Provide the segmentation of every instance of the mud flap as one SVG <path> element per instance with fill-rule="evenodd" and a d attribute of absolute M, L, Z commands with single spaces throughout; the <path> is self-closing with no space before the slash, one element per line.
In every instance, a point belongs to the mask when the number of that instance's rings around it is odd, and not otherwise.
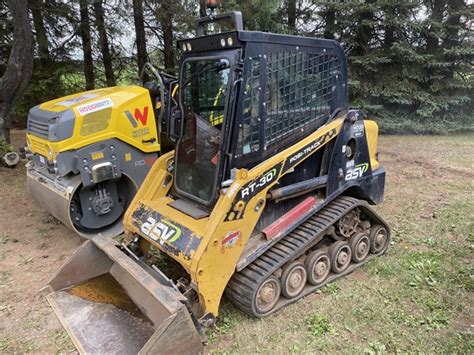
<path fill-rule="evenodd" d="M 185 297 L 177 290 L 171 286 L 161 282 L 118 248 L 113 240 L 100 234 L 85 242 L 47 283 L 42 290 L 60 321 L 69 334 L 80 353 L 87 354 L 107 353 L 112 354 L 159 354 L 182 353 L 192 354 L 199 353 L 203 350 L 201 339 L 192 319 L 184 303 Z"/>

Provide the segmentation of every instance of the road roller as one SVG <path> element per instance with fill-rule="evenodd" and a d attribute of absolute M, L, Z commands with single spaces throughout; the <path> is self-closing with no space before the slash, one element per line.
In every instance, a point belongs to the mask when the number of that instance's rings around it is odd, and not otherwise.
<path fill-rule="evenodd" d="M 175 149 L 160 156 L 152 167 L 124 215 L 125 236 L 120 243 L 99 233 L 84 243 L 45 285 L 44 293 L 81 353 L 199 353 L 205 340 L 205 329 L 213 324 L 218 316 L 222 298 L 226 297 L 245 313 L 257 318 L 266 317 L 362 266 L 386 251 L 390 243 L 390 227 L 373 206 L 383 202 L 386 171 L 378 159 L 378 125 L 362 111 L 349 108 L 346 58 L 342 47 L 333 40 L 248 31 L 243 30 L 241 13 L 231 12 L 200 18 L 195 38 L 180 40 L 179 102 L 176 114 L 170 117 L 170 136 L 176 139 Z M 221 22 L 234 25 L 230 31 L 216 31 Z M 210 23 L 214 30 L 212 34 L 206 31 Z"/>
<path fill-rule="evenodd" d="M 27 170 L 27 185 L 32 197 L 38 204 L 71 229 L 86 238 L 98 233 L 113 237 L 123 232 L 122 216 L 158 155 L 173 149 L 173 142 L 167 138 L 167 118 L 176 104 L 177 81 L 174 77 L 161 72 L 147 62 L 140 74 L 141 86 L 110 87 L 83 92 L 46 102 L 30 109 L 27 122 L 26 144 Z"/>

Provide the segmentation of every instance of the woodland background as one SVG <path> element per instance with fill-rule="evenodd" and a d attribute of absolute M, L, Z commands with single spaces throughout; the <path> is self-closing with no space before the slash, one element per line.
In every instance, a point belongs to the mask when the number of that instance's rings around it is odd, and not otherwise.
<path fill-rule="evenodd" d="M 379 122 L 383 133 L 445 133 L 474 130 L 472 117 L 474 93 L 473 56 L 473 3 L 465 0 L 368 0 L 348 1 L 286 0 L 229 0 L 222 1 L 217 11 L 242 10 L 245 29 L 336 39 L 343 45 L 348 56 L 351 107 L 363 109 Z M 3 136 L 7 138 L 11 126 L 24 127 L 29 108 L 42 102 L 79 91 L 107 86 L 137 83 L 139 70 L 147 60 L 170 73 L 176 73 L 179 53 L 175 40 L 194 35 L 195 18 L 206 14 L 206 1 L 106 0 L 0 0 L 0 127 L 3 119 Z"/>

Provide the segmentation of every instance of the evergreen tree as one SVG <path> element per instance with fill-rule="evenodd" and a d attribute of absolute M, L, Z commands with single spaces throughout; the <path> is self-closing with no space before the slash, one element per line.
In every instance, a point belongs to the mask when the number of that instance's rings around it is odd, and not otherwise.
<path fill-rule="evenodd" d="M 379 121 L 385 132 L 442 132 L 446 130 L 472 128 L 473 76 L 472 64 L 474 55 L 472 31 L 473 5 L 464 0 L 362 0 L 335 1 L 331 0 L 222 0 L 217 12 L 236 10 L 243 13 L 244 29 L 330 38 L 341 43 L 348 56 L 350 98 L 352 107 L 360 108 Z M 180 1 L 143 0 L 123 1 L 101 0 L 24 0 L 28 5 L 36 49 L 32 79 L 21 100 L 13 107 L 11 116 L 24 124 L 28 109 L 36 104 L 87 88 L 136 82 L 136 62 L 140 68 L 148 57 L 153 63 L 169 72 L 176 73 L 179 52 L 176 48 L 176 40 L 194 35 L 196 17 L 206 15 L 206 1 Z M 13 41 L 13 24 L 5 0 L 0 0 L 0 73 L 4 73 Z M 136 41 L 137 57 L 129 44 Z M 215 26 L 216 31 L 226 29 Z"/>
<path fill-rule="evenodd" d="M 351 106 L 361 108 L 371 116 L 381 122 L 382 129 L 387 132 L 409 132 L 416 133 L 442 132 L 446 129 L 456 129 L 460 123 L 463 128 L 472 127 L 471 119 L 473 92 L 472 58 L 473 53 L 472 38 L 468 25 L 472 15 L 472 6 L 461 0 L 394 1 L 388 0 L 362 2 L 357 1 L 340 3 L 329 1 L 316 2 L 320 8 L 319 14 L 324 17 L 324 31 L 320 30 L 319 35 L 340 41 L 348 53 L 349 73 L 349 82 Z M 332 22 L 332 13 L 336 18 Z"/>

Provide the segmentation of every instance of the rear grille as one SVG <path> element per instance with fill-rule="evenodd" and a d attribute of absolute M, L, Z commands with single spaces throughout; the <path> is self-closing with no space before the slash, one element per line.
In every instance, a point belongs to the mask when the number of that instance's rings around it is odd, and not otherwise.
<path fill-rule="evenodd" d="M 40 137 L 47 138 L 48 138 L 49 128 L 49 124 L 31 119 L 32 118 L 29 118 L 28 123 L 28 132 Z"/>

